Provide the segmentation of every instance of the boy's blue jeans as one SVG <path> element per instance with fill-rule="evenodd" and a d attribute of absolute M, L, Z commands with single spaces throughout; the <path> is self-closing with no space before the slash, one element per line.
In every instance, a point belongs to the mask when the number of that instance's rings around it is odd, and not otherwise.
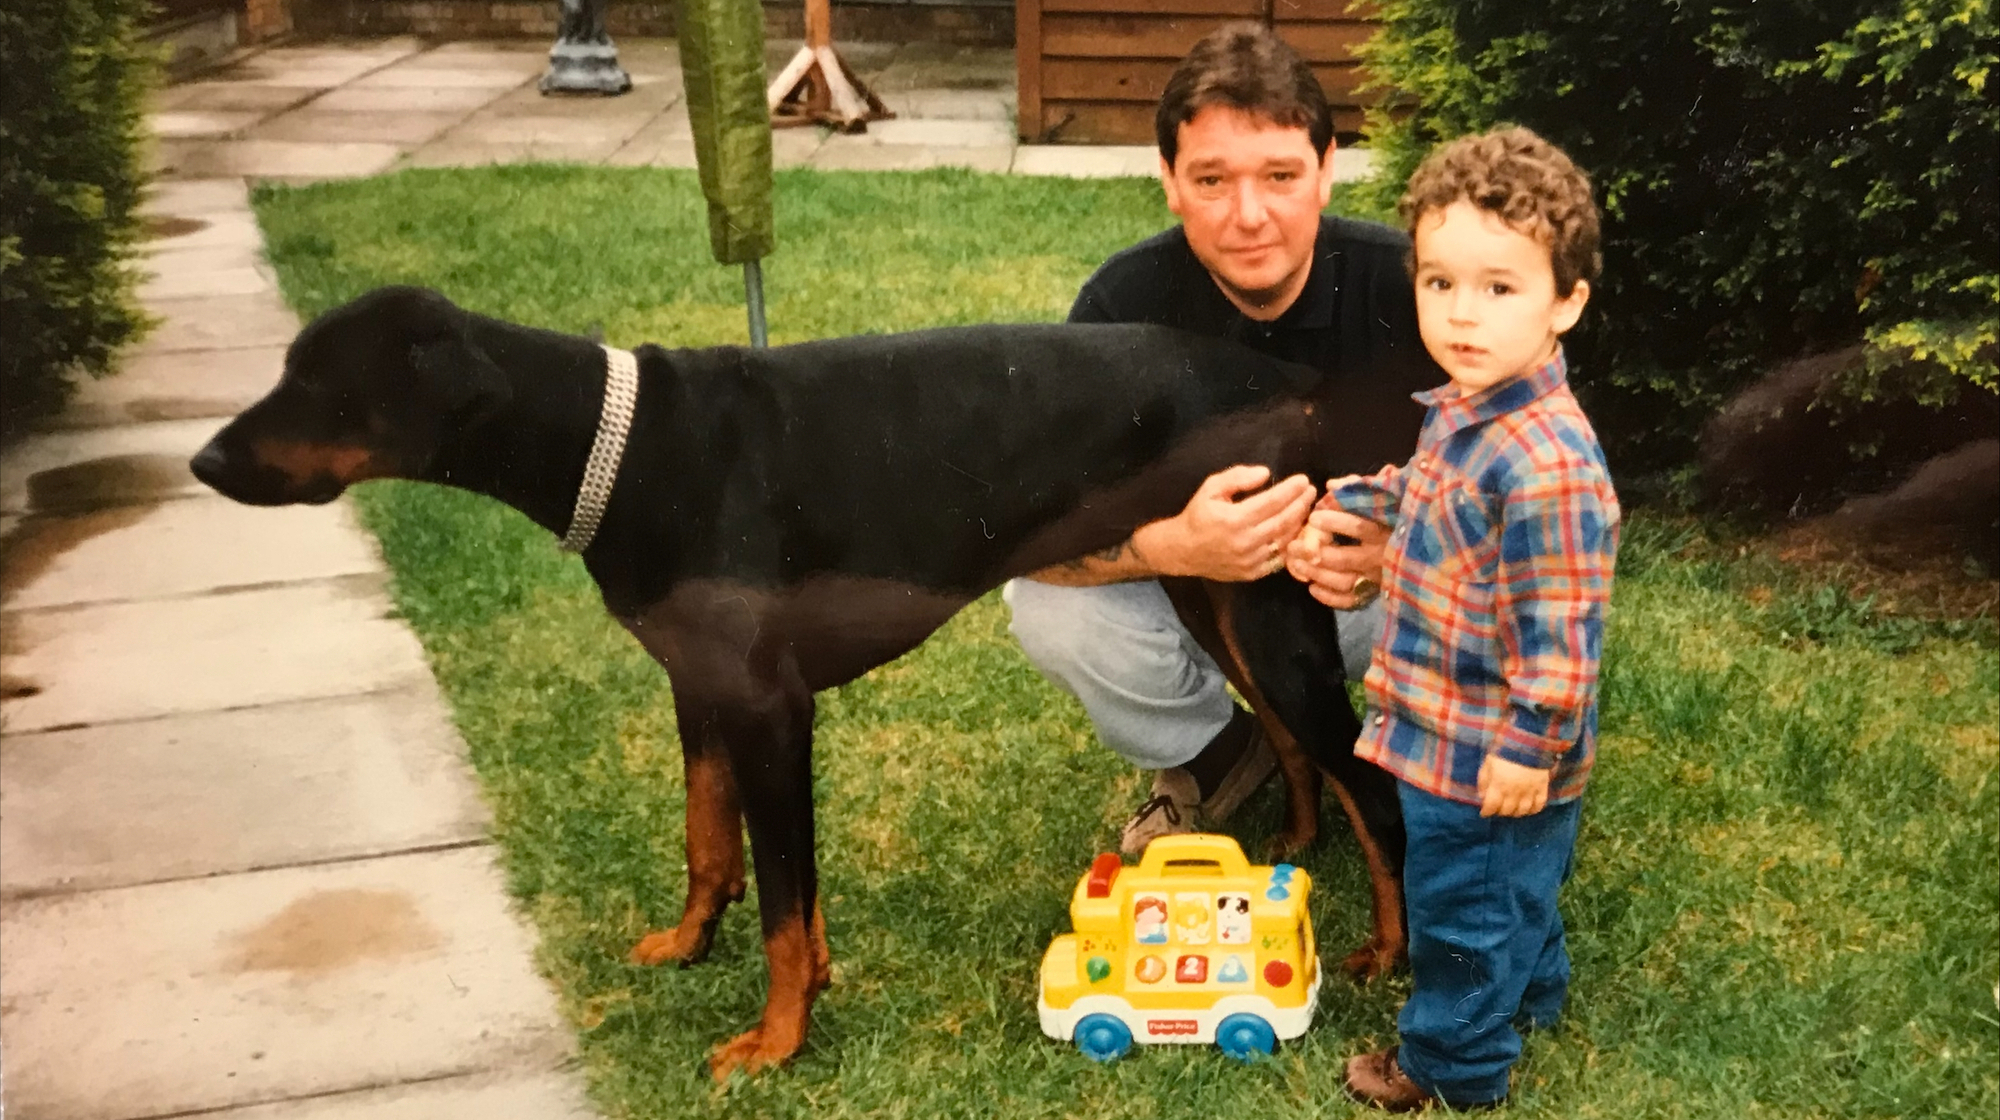
<path fill-rule="evenodd" d="M 1408 840 L 1404 878 L 1414 990 L 1399 1015 L 1399 1065 L 1416 1084 L 1454 1106 L 1495 1102 L 1508 1094 L 1509 1072 L 1523 1045 L 1516 1028 L 1550 1025 L 1563 1007 L 1571 972 L 1563 926 L 1557 911 L 1557 892 L 1570 873 L 1581 800 L 1551 806 L 1532 816 L 1481 818 L 1478 807 L 1438 797 L 1399 781 L 1398 786 Z"/>

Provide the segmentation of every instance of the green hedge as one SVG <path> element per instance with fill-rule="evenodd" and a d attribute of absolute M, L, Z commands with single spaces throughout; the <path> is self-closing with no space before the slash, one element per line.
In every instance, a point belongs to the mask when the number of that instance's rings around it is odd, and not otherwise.
<path fill-rule="evenodd" d="M 135 337 L 144 323 L 134 301 L 135 278 L 126 260 L 139 232 L 135 212 L 142 183 L 138 152 L 145 90 L 154 64 L 137 33 L 147 0 L 8 0 L 0 9 L 0 435 L 11 434 L 27 421 L 61 407 L 73 369 L 103 373 L 115 348 Z"/>
<path fill-rule="evenodd" d="M 2000 173 L 2000 85 L 1993 80 L 1996 26 L 1991 0 L 1776 0 L 1686 3 L 1664 0 L 1378 0 L 1383 30 L 1365 52 L 1377 82 L 1401 93 L 1371 120 L 1371 140 L 1387 155 L 1383 190 L 1392 191 L 1437 141 L 1505 122 L 1528 124 L 1568 150 L 1596 178 L 1606 216 L 1605 274 L 1589 317 L 1570 345 L 1596 409 L 1629 461 L 1658 464 L 1683 460 L 1699 423 L 1727 396 L 1783 360 L 1867 340 L 1872 359 L 1840 387 L 1846 401 L 1909 397 L 1932 403 L 1994 388 Z"/>

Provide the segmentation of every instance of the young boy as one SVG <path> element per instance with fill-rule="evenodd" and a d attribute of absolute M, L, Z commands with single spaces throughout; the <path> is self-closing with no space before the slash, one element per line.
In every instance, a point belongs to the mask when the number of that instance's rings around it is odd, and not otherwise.
<path fill-rule="evenodd" d="M 1345 1077 L 1350 1096 L 1401 1112 L 1439 1101 L 1460 1108 L 1504 1101 L 1523 1029 L 1549 1024 L 1563 1006 L 1570 972 L 1556 896 L 1569 871 L 1582 790 L 1594 755 L 1596 681 L 1621 513 L 1594 433 L 1567 385 L 1560 336 L 1578 321 L 1598 266 L 1598 220 L 1587 179 L 1564 154 L 1528 130 L 1517 128 L 1461 139 L 1437 151 L 1414 175 L 1400 209 L 1414 236 L 1412 262 L 1421 337 L 1451 383 L 1416 398 L 1430 408 L 1415 457 L 1404 467 L 1333 481 L 1321 503 L 1394 526 L 1383 577 L 1387 618 L 1364 683 L 1373 711 L 1355 751 L 1396 775 L 1408 836 L 1404 875 L 1414 988 L 1398 1019 L 1401 1046 L 1350 1059 Z"/>

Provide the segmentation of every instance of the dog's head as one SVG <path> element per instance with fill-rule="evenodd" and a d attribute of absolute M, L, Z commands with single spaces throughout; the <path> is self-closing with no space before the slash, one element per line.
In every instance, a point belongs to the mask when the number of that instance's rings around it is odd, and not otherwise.
<path fill-rule="evenodd" d="M 383 287 L 315 318 L 289 346 L 280 384 L 224 427 L 190 462 L 195 477 L 230 498 L 252 505 L 318 504 L 333 500 L 350 484 L 374 477 L 424 478 L 441 447 L 507 401 L 510 389 L 503 373 L 468 337 L 469 315 L 437 292 L 414 287 Z"/>

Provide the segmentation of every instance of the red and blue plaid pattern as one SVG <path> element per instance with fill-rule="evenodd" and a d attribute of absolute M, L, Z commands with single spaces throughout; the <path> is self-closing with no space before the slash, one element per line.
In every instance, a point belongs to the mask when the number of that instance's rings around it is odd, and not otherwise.
<path fill-rule="evenodd" d="M 1597 677 L 1621 514 L 1597 438 L 1567 385 L 1561 348 L 1551 360 L 1533 371 L 1462 399 L 1450 385 L 1415 397 L 1430 408 L 1415 456 L 1408 465 L 1335 488 L 1321 502 L 1395 527 L 1384 567 L 1385 627 L 1364 682 L 1374 714 L 1367 722 L 1355 752 L 1425 792 L 1477 805 L 1477 775 L 1487 753 L 1551 771 L 1550 803 L 1579 797 L 1595 756 Z"/>

